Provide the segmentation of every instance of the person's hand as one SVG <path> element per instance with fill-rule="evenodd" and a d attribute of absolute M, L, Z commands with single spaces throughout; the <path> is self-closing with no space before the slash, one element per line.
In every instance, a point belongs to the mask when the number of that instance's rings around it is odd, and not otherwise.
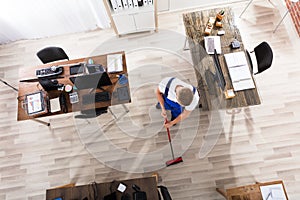
<path fill-rule="evenodd" d="M 167 122 L 163 125 L 167 128 L 169 128 L 173 126 L 174 125 L 170 122 Z"/>
<path fill-rule="evenodd" d="M 162 109 L 161 115 L 165 120 L 167 117 L 167 113 L 165 109 Z"/>

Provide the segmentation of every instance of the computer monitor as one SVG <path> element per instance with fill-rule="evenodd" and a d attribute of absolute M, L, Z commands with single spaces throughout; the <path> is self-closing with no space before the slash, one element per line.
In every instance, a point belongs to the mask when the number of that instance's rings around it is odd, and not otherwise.
<path fill-rule="evenodd" d="M 216 71 L 215 78 L 218 83 L 219 87 L 224 91 L 226 84 L 223 73 L 221 67 L 218 56 L 216 49 L 215 48 L 213 56 L 214 60 L 215 68 Z"/>
<path fill-rule="evenodd" d="M 107 73 L 106 72 L 102 72 L 100 73 L 96 73 L 83 75 L 75 77 L 70 77 L 71 82 L 75 85 L 77 89 L 91 89 L 98 88 L 103 89 L 100 87 L 105 86 L 113 85 Z"/>

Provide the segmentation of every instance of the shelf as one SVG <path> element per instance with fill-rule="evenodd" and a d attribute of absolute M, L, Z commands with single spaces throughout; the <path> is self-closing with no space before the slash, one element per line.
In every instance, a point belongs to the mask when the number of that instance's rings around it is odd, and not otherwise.
<path fill-rule="evenodd" d="M 143 12 L 154 12 L 154 6 L 152 5 L 147 5 L 149 6 L 137 7 L 139 8 L 124 9 L 116 12 L 112 12 L 111 14 L 112 16 L 123 15 L 128 15 L 135 14 Z"/>
<path fill-rule="evenodd" d="M 150 4 L 145 4 L 141 6 L 137 7 L 125 8 L 118 10 L 114 10 L 111 3 L 115 1 L 107 0 L 103 0 L 107 11 L 111 21 L 111 24 L 115 32 L 118 36 L 125 34 L 140 32 L 145 31 L 157 31 L 157 11 L 156 7 L 157 5 L 157 1 L 155 0 L 143 0 L 143 2 L 147 1 L 153 2 Z M 119 2 L 123 0 L 121 0 L 116 0 L 116 2 Z M 114 4 L 115 9 L 116 8 L 116 4 Z"/>

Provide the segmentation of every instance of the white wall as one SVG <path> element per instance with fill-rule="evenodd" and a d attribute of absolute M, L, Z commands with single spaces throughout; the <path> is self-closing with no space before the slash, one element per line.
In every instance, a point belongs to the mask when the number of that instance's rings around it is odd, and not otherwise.
<path fill-rule="evenodd" d="M 106 13 L 102 0 L 0 0 L 0 44 L 22 39 L 31 39 L 40 38 L 75 32 L 81 32 L 98 28 L 102 28 L 109 27 L 109 19 Z"/>

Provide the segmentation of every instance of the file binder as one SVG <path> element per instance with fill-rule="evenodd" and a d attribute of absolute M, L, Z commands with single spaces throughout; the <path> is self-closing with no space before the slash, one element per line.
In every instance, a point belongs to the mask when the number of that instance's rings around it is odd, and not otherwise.
<path fill-rule="evenodd" d="M 117 0 L 118 11 L 119 10 L 123 10 L 122 0 Z"/>
<path fill-rule="evenodd" d="M 118 6 L 116 0 L 110 0 L 111 4 L 112 7 L 115 12 L 119 11 L 118 10 Z"/>
<path fill-rule="evenodd" d="M 128 5 L 129 9 L 133 8 L 133 1 L 132 0 L 128 0 Z"/>
<path fill-rule="evenodd" d="M 138 2 L 138 6 L 143 6 L 143 4 L 144 0 L 137 0 Z"/>
<path fill-rule="evenodd" d="M 124 9 L 128 9 L 128 4 L 127 0 L 122 0 L 123 5 Z"/>
<path fill-rule="evenodd" d="M 132 0 L 133 2 L 133 7 L 136 8 L 140 5 L 138 5 L 138 0 Z"/>
<path fill-rule="evenodd" d="M 143 0 L 143 3 L 145 6 L 148 5 L 148 0 Z"/>
<path fill-rule="evenodd" d="M 152 5 L 153 4 L 153 0 L 148 0 L 148 5 Z"/>

